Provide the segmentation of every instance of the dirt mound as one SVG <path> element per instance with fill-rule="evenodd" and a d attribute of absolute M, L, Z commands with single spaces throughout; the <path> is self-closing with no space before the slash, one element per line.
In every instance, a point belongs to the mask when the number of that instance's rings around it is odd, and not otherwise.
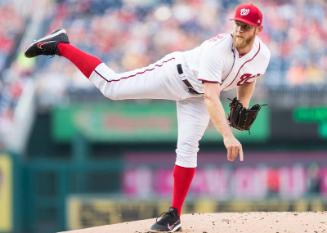
<path fill-rule="evenodd" d="M 183 233 L 327 233 L 327 212 L 249 212 L 245 213 L 224 213 L 202 214 L 190 214 L 182 215 L 181 219 L 182 223 Z M 135 221 L 89 228 L 78 230 L 68 231 L 64 233 L 149 233 L 149 227 L 154 223 L 155 219 L 146 219 L 148 220 Z"/>

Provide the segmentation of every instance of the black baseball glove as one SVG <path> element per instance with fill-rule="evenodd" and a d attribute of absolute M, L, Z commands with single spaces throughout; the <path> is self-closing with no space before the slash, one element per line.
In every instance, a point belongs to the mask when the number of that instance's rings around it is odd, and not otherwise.
<path fill-rule="evenodd" d="M 228 122 L 229 121 L 231 127 L 235 128 L 241 131 L 248 130 L 250 130 L 250 128 L 262 106 L 263 105 L 256 104 L 251 107 L 251 108 L 247 109 L 243 107 L 242 103 L 239 102 L 236 97 L 229 103 L 230 111 L 228 118 Z"/>

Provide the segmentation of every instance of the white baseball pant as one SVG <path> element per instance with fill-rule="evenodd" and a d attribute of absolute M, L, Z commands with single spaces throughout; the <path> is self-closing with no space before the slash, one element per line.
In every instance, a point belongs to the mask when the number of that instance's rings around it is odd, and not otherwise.
<path fill-rule="evenodd" d="M 177 102 L 178 136 L 176 154 L 176 160 L 175 164 L 184 167 L 192 168 L 197 166 L 197 154 L 199 150 L 199 142 L 203 135 L 209 123 L 209 116 L 204 101 L 203 96 L 199 95 L 191 94 L 186 86 L 177 70 L 177 64 L 182 64 L 183 68 L 187 68 L 183 62 L 179 54 L 175 53 L 171 53 L 161 59 L 157 62 L 146 67 L 122 73 L 115 72 L 103 63 L 97 66 L 90 77 L 91 82 L 101 91 L 103 95 L 112 100 L 141 99 L 158 99 L 173 100 Z M 186 75 L 189 71 L 185 70 Z"/>

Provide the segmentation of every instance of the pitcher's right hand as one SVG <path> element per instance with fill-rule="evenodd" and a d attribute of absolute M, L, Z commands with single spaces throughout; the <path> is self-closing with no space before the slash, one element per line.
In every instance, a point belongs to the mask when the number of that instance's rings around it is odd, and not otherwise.
<path fill-rule="evenodd" d="M 234 161 L 237 157 L 239 154 L 240 161 L 243 161 L 244 159 L 242 146 L 240 142 L 233 136 L 224 137 L 224 144 L 227 150 L 227 160 L 232 161 Z"/>

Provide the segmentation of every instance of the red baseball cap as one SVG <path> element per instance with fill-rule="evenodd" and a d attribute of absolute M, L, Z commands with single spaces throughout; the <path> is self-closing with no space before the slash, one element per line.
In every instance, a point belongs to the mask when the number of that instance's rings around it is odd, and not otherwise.
<path fill-rule="evenodd" d="M 259 8 L 252 4 L 241 4 L 237 6 L 235 10 L 235 14 L 232 20 L 236 20 L 253 26 L 261 26 L 262 24 L 263 17 L 262 13 Z"/>

